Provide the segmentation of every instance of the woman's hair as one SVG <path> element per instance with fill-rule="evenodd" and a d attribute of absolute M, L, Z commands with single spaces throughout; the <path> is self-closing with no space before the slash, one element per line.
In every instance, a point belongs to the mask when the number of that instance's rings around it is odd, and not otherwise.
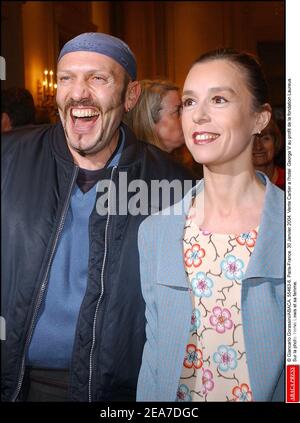
<path fill-rule="evenodd" d="M 274 141 L 274 150 L 275 156 L 279 153 L 283 145 L 283 138 L 280 130 L 274 118 L 275 117 L 272 117 L 267 126 L 262 130 L 261 134 L 257 136 L 262 137 L 266 135 L 271 135 Z"/>
<path fill-rule="evenodd" d="M 255 110 L 259 110 L 262 105 L 269 102 L 268 88 L 265 76 L 258 58 L 252 54 L 235 50 L 230 48 L 221 48 L 206 53 L 200 56 L 193 64 L 193 65 L 214 60 L 226 60 L 234 64 L 241 69 L 245 73 L 249 91 L 252 94 L 254 101 L 253 105 Z"/>
<path fill-rule="evenodd" d="M 179 91 L 179 87 L 175 84 L 167 80 L 141 80 L 141 93 L 138 101 L 134 108 L 125 115 L 123 119 L 126 124 L 133 130 L 138 139 L 145 141 L 162 149 L 162 144 L 158 137 L 155 128 L 155 124 L 159 122 L 160 118 L 160 112 L 162 109 L 162 100 L 169 91 Z"/>

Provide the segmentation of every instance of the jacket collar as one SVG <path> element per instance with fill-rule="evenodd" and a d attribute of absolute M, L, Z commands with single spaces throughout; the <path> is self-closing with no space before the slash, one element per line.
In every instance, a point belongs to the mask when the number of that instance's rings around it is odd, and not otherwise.
<path fill-rule="evenodd" d="M 284 196 L 282 191 L 271 183 L 267 176 L 261 172 L 256 172 L 258 176 L 266 186 L 265 198 L 264 203 L 257 241 L 246 271 L 245 279 L 257 277 L 282 278 L 284 271 Z M 193 197 L 201 192 L 204 187 L 204 180 L 202 179 L 193 187 L 179 203 L 159 213 L 162 218 L 162 224 L 164 227 L 164 239 L 168 239 L 168 252 L 159 258 L 159 270 L 158 272 L 160 281 L 169 285 L 187 288 L 187 279 L 184 267 L 183 252 L 183 237 L 185 224 L 191 203 Z"/>
<path fill-rule="evenodd" d="M 284 272 L 284 192 L 270 182 L 269 178 L 261 172 L 256 172 L 266 186 L 265 200 L 257 239 L 255 247 L 246 271 L 245 278 L 263 277 L 268 278 L 283 278 Z"/>

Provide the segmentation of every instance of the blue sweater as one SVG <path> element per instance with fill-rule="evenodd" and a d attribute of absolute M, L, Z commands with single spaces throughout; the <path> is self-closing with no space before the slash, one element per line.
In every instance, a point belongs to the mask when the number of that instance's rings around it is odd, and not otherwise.
<path fill-rule="evenodd" d="M 86 289 L 89 251 L 89 234 L 88 230 L 89 218 L 95 203 L 96 191 L 96 185 L 84 195 L 76 184 L 73 191 L 69 209 L 67 214 L 63 232 L 60 239 L 51 270 L 47 293 L 40 316 L 36 326 L 29 350 L 28 357 L 29 364 L 35 367 L 58 368 L 69 368 L 78 313 Z"/>
<path fill-rule="evenodd" d="M 27 359 L 27 365 L 39 368 L 49 368 L 66 369 L 70 367 L 74 339 L 79 310 L 85 293 L 87 282 L 89 254 L 89 219 L 95 204 L 96 196 L 96 185 L 86 193 L 82 192 L 76 184 L 73 191 L 63 230 L 51 268 L 47 291 L 34 332 L 28 352 Z M 124 144 L 124 134 L 121 130 L 122 142 L 117 152 L 107 167 L 111 167 L 118 164 Z"/>

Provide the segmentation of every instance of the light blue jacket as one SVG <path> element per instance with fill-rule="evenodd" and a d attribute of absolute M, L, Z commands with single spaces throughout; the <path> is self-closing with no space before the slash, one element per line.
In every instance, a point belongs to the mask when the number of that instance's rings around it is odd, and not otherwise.
<path fill-rule="evenodd" d="M 175 401 L 183 364 L 186 346 L 188 342 L 192 308 L 187 277 L 185 272 L 183 254 L 183 236 L 186 217 L 193 196 L 203 190 L 203 179 L 184 197 L 181 202 L 160 214 L 152 215 L 140 225 L 139 234 L 140 269 L 141 275 L 142 291 L 146 304 L 146 331 L 147 339 L 144 350 L 137 391 L 137 401 Z M 284 345 L 285 341 L 284 324 L 284 192 L 271 183 L 265 175 L 258 171 L 258 175 L 266 186 L 265 199 L 258 237 L 254 251 L 250 259 L 242 285 L 241 299 L 242 319 L 250 381 L 254 401 L 284 401 Z"/>

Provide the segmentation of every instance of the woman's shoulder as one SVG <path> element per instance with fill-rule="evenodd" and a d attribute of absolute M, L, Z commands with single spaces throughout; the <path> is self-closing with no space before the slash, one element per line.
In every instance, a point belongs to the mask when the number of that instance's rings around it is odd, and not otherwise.
<path fill-rule="evenodd" d="M 267 175 L 262 172 L 258 171 L 256 171 L 257 174 L 266 186 L 266 197 L 267 205 L 273 208 L 274 205 L 277 204 L 277 206 L 275 209 L 284 211 L 284 198 L 285 194 L 283 190 L 270 181 L 270 180 Z"/>
<path fill-rule="evenodd" d="M 139 233 L 143 235 L 152 234 L 156 235 L 160 234 L 169 227 L 176 223 L 174 221 L 178 220 L 178 218 L 183 217 L 178 215 L 174 215 L 174 206 L 163 210 L 150 215 L 140 224 L 139 229 Z"/>
<path fill-rule="evenodd" d="M 186 218 L 183 200 L 178 203 L 168 208 L 164 209 L 149 216 L 140 224 L 138 233 L 139 243 L 143 242 L 149 245 L 152 244 L 154 248 L 158 248 L 160 245 L 168 240 L 176 239 L 181 236 Z"/>
<path fill-rule="evenodd" d="M 284 203 L 285 193 L 283 190 L 273 183 L 269 181 L 269 196 L 273 203 L 274 202 L 278 202 L 277 207 L 278 205 L 278 208 L 283 210 L 284 208 Z"/>

